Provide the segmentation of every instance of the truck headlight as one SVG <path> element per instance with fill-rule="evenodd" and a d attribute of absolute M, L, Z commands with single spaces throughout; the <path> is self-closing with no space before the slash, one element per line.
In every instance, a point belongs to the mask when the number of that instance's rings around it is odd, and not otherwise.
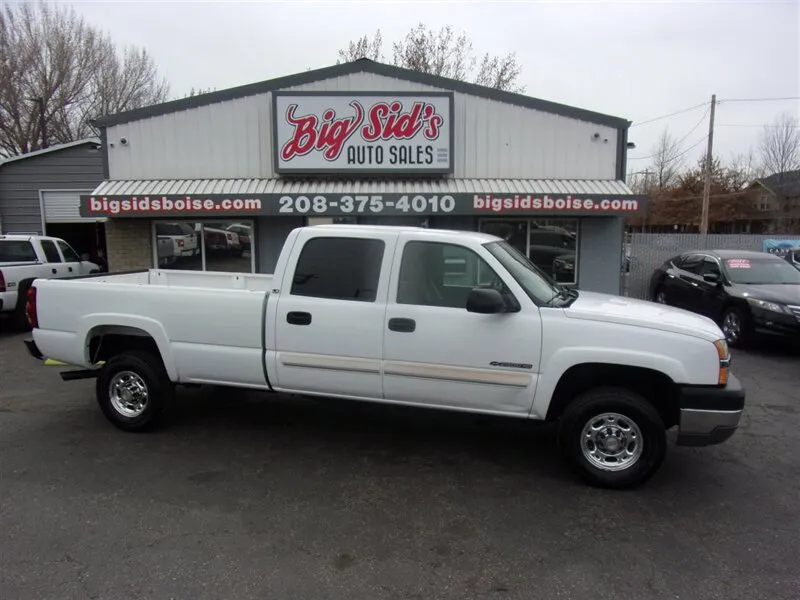
<path fill-rule="evenodd" d="M 713 343 L 717 351 L 719 361 L 718 384 L 721 385 L 726 385 L 728 381 L 731 358 L 727 342 L 723 339 L 719 339 Z"/>
<path fill-rule="evenodd" d="M 789 311 L 784 305 L 773 302 L 766 301 L 753 298 L 748 298 L 747 300 L 750 305 L 766 310 L 779 313 L 785 313 Z"/>

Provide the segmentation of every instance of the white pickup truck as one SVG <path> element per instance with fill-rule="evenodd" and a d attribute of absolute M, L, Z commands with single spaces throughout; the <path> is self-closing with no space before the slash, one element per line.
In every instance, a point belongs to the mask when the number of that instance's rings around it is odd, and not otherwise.
<path fill-rule="evenodd" d="M 562 288 L 545 276 L 523 255 L 499 238 L 481 233 L 357 225 L 322 225 L 295 229 L 289 234 L 273 275 L 157 270 L 35 282 L 29 293 L 28 312 L 34 329 L 26 347 L 35 358 L 53 358 L 78 368 L 61 374 L 65 380 L 96 376 L 96 399 L 109 420 L 124 431 L 148 429 L 172 398 L 177 384 L 209 384 L 559 422 L 560 442 L 567 457 L 592 485 L 622 488 L 643 482 L 658 469 L 665 455 L 668 429 L 677 427 L 677 444 L 701 446 L 725 442 L 738 426 L 746 395 L 730 370 L 730 355 L 721 330 L 706 317 L 655 303 Z"/>
<path fill-rule="evenodd" d="M 0 235 L 0 312 L 11 313 L 17 327 L 26 328 L 28 323 L 25 314 L 26 293 L 32 281 L 37 278 L 55 278 L 89 274 L 99 272 L 100 268 L 97 264 L 82 260 L 71 246 L 62 239 L 58 238 L 33 234 Z"/>

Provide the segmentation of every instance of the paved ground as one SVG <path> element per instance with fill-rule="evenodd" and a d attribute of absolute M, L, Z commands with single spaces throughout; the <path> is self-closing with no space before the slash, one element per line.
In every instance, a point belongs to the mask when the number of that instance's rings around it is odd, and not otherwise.
<path fill-rule="evenodd" d="M 326 402 L 299 402 L 211 389 L 183 393 L 165 428 L 148 435 L 125 434 L 110 427 L 94 404 L 90 382 L 61 383 L 55 369 L 42 367 L 22 353 L 21 336 L 0 335 L 0 597 L 4 600 L 94 598 L 120 600 L 137 598 L 226 599 L 497 599 L 797 599 L 800 590 L 800 352 L 783 351 L 735 353 L 733 365 L 750 392 L 743 428 L 726 445 L 705 449 L 672 449 L 661 473 L 643 490 L 613 493 L 588 489 L 568 476 L 553 448 L 553 430 L 514 423 Z"/>

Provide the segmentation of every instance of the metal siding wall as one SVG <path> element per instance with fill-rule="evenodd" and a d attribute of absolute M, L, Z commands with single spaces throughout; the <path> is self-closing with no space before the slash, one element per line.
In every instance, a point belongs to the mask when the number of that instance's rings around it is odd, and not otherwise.
<path fill-rule="evenodd" d="M 39 196 L 39 190 L 56 189 L 94 189 L 103 179 L 103 172 L 101 151 L 93 150 L 91 145 L 82 145 L 36 156 L 6 164 L 0 167 L 0 217 L 5 234 L 20 231 L 42 233 L 42 219 Z"/>
<path fill-rule="evenodd" d="M 79 197 L 81 193 L 91 193 L 94 188 L 89 188 L 83 192 L 77 191 L 42 191 L 42 206 L 44 210 L 44 218 L 47 223 L 66 223 L 89 222 L 95 222 L 99 219 L 81 217 L 79 210 Z"/>
<path fill-rule="evenodd" d="M 258 257 L 257 272 L 261 273 L 272 274 L 285 241 L 292 229 L 305 225 L 305 217 L 290 217 L 268 218 L 256 218 L 256 240 Z"/>
<path fill-rule="evenodd" d="M 579 242 L 578 289 L 588 291 L 619 295 L 621 290 L 621 274 L 623 237 L 623 219 L 618 217 L 593 217 L 580 219 Z"/>
<path fill-rule="evenodd" d="M 782 239 L 789 240 L 798 239 L 797 235 L 714 234 L 660 234 L 634 233 L 626 236 L 626 244 L 629 245 L 631 258 L 631 271 L 623 294 L 628 296 L 648 300 L 649 282 L 654 270 L 668 259 L 684 252 L 695 250 L 719 250 L 728 249 L 732 250 L 763 251 L 763 239 Z"/>
<path fill-rule="evenodd" d="M 272 178 L 271 94 L 262 94 L 120 125 L 108 128 L 110 174 L 113 179 L 227 178 L 241 177 Z M 456 93 L 454 110 L 455 178 L 517 178 L 614 179 L 616 175 L 616 129 L 477 97 Z M 368 73 L 358 73 L 290 88 L 296 91 L 442 91 L 437 88 Z M 130 143 L 123 147 L 118 141 L 124 136 Z M 591 139 L 594 133 L 601 134 L 598 142 Z"/>

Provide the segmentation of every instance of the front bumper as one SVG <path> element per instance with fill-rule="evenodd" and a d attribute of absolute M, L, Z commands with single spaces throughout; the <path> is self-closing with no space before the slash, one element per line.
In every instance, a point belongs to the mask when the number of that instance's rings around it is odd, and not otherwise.
<path fill-rule="evenodd" d="M 724 443 L 733 435 L 738 427 L 745 402 L 745 391 L 740 381 L 731 374 L 725 387 L 711 386 L 683 386 L 680 391 L 680 419 L 676 444 L 683 446 L 706 446 Z"/>
<path fill-rule="evenodd" d="M 754 328 L 761 333 L 795 337 L 800 338 L 800 314 L 786 314 L 778 313 L 757 308 L 752 308 Z"/>

